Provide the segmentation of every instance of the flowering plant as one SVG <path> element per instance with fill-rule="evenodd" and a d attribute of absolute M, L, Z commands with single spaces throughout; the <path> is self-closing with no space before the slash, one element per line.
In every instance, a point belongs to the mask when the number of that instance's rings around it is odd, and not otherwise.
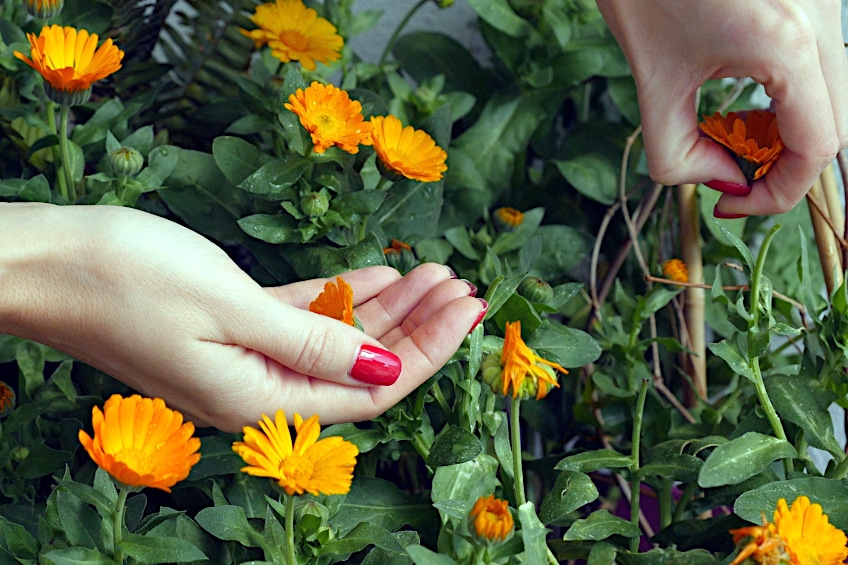
<path fill-rule="evenodd" d="M 308 309 L 356 325 L 353 291 L 343 278 L 349 269 L 387 264 L 404 273 L 427 261 L 445 263 L 481 291 L 490 308 L 453 358 L 420 388 L 373 421 L 319 427 L 318 416 L 294 414 L 294 440 L 282 410 L 235 434 L 195 428 L 180 413 L 45 345 L 0 335 L 0 563 L 203 562 L 463 564 L 505 563 L 842 563 L 846 558 L 848 471 L 843 422 L 847 405 L 848 291 L 844 279 L 845 224 L 833 168 L 827 169 L 804 203 L 783 216 L 723 222 L 711 216 L 717 196 L 702 186 L 661 187 L 649 181 L 642 156 L 635 85 L 623 56 L 591 0 L 517 0 L 419 1 L 399 23 L 379 56 L 364 58 L 351 46 L 384 25 L 382 11 L 361 10 L 355 0 L 171 1 L 14 0 L 5 3 L 0 22 L 0 196 L 4 201 L 134 207 L 175 220 L 221 245 L 263 286 L 323 276 L 332 279 Z M 783 149 L 774 115 L 757 110 L 756 84 L 709 81 L 701 89 L 702 132 L 732 152 L 750 181 L 766 174 Z M 479 39 L 479 53 L 441 31 L 409 31 L 423 11 L 444 22 L 464 8 Z"/>

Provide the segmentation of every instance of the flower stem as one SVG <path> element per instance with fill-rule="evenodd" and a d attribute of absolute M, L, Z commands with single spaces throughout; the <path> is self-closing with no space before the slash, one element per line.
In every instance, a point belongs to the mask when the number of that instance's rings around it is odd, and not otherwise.
<path fill-rule="evenodd" d="M 286 538 L 287 560 L 287 565 L 297 565 L 296 553 L 294 543 L 294 522 L 295 496 L 286 494 L 286 504 L 285 527 Z"/>
<path fill-rule="evenodd" d="M 389 53 L 400 34 L 407 24 L 418 10 L 424 6 L 429 0 L 419 0 L 419 2 L 412 8 L 398 25 L 389 39 L 379 60 L 378 67 L 383 68 Z"/>
<path fill-rule="evenodd" d="M 68 134 L 68 123 L 70 106 L 66 104 L 62 104 L 60 108 L 60 114 L 59 123 L 60 131 L 59 136 L 61 157 L 65 180 L 67 184 L 68 197 L 70 202 L 75 202 L 77 197 L 76 193 L 76 189 L 71 168 Z"/>
<path fill-rule="evenodd" d="M 120 487 L 113 514 L 113 556 L 114 562 L 118 565 L 123 565 L 123 553 L 121 548 L 124 517 L 127 497 L 131 489 L 125 486 Z"/>
<path fill-rule="evenodd" d="M 630 467 L 631 475 L 631 521 L 638 529 L 639 521 L 641 481 L 638 475 L 638 471 L 640 467 L 640 444 L 642 423 L 648 388 L 648 379 L 643 379 L 638 393 L 636 409 L 634 415 L 631 445 L 631 463 Z M 640 536 L 631 538 L 630 547 L 631 552 L 636 553 L 639 548 Z"/>
<path fill-rule="evenodd" d="M 60 164 L 62 161 L 60 146 L 53 145 L 52 150 L 54 167 L 60 195 L 67 201 L 69 197 L 65 177 L 59 171 Z M 53 134 L 59 137 L 55 114 L 55 103 L 48 101 L 46 107 L 48 123 Z"/>
<path fill-rule="evenodd" d="M 511 401 L 510 420 L 510 435 L 513 460 L 514 486 L 516 505 L 518 507 L 527 502 L 524 486 L 522 454 L 520 427 L 520 398 L 513 397 Z"/>

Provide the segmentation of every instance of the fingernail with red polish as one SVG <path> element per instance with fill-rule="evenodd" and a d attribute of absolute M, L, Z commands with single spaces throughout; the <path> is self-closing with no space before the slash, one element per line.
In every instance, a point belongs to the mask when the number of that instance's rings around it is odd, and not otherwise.
<path fill-rule="evenodd" d="M 475 297 L 478 291 L 478 288 L 470 281 L 466 279 L 460 279 L 467 284 L 470 290 L 469 295 L 471 297 Z"/>
<path fill-rule="evenodd" d="M 751 190 L 751 186 L 736 183 L 717 180 L 714 180 L 704 183 L 708 187 L 723 193 L 735 196 L 747 196 Z"/>
<path fill-rule="evenodd" d="M 475 329 L 483 319 L 487 312 L 489 307 L 489 303 L 485 300 L 481 298 L 477 299 L 483 304 L 483 308 L 474 322 L 469 331 L 469 333 Z"/>
<path fill-rule="evenodd" d="M 367 344 L 361 344 L 356 359 L 349 373 L 350 378 L 372 385 L 385 386 L 394 384 L 400 375 L 402 366 L 400 358 L 390 351 Z"/>
<path fill-rule="evenodd" d="M 745 214 L 733 213 L 726 213 L 719 211 L 716 206 L 713 211 L 713 216 L 718 219 L 738 219 L 745 218 L 749 215 Z"/>
<path fill-rule="evenodd" d="M 445 266 L 446 268 L 449 272 L 450 276 L 449 278 L 454 279 L 458 278 L 457 274 L 451 267 L 447 266 Z"/>

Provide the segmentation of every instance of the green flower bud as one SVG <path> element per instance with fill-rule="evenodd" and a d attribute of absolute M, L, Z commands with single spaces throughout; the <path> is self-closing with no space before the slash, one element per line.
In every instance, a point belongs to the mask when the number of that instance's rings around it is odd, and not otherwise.
<path fill-rule="evenodd" d="M 537 277 L 531 276 L 527 276 L 520 284 L 518 288 L 518 293 L 532 303 L 547 303 L 553 296 L 554 292 L 549 283 Z"/>
<path fill-rule="evenodd" d="M 91 88 L 81 90 L 67 91 L 56 89 L 48 82 L 44 82 L 44 87 L 47 97 L 53 102 L 60 105 L 71 106 L 81 105 L 88 101 L 91 95 Z"/>
<path fill-rule="evenodd" d="M 329 199 L 322 192 L 314 192 L 302 196 L 300 205 L 303 212 L 310 217 L 320 217 L 328 211 L 329 207 Z"/>
<path fill-rule="evenodd" d="M 383 248 L 383 252 L 388 266 L 392 267 L 402 274 L 406 274 L 419 264 L 419 262 L 410 246 L 401 241 L 392 238 L 390 247 Z"/>
<path fill-rule="evenodd" d="M 499 395 L 504 394 L 503 381 L 503 368 L 501 364 L 501 352 L 496 352 L 485 356 L 481 365 L 481 369 L 483 382 L 489 386 L 493 392 Z"/>
<path fill-rule="evenodd" d="M 15 461 L 22 462 L 28 458 L 30 451 L 27 447 L 21 446 L 17 446 L 11 450 L 11 458 Z"/>
<path fill-rule="evenodd" d="M 121 176 L 127 176 L 132 177 L 139 173 L 144 163 L 144 158 L 138 151 L 130 147 L 122 147 L 110 152 L 109 159 L 112 168 L 115 174 Z"/>
<path fill-rule="evenodd" d="M 35 18 L 40 19 L 49 19 L 58 15 L 61 11 L 64 4 L 64 0 L 25 0 L 26 9 L 29 14 Z"/>

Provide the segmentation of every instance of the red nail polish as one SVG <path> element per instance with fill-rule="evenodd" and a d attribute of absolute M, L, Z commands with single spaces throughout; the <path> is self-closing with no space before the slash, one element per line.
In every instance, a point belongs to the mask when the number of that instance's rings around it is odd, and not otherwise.
<path fill-rule="evenodd" d="M 361 344 L 354 363 L 349 373 L 350 378 L 372 385 L 385 386 L 394 384 L 400 375 L 402 367 L 400 358 L 390 351 L 367 344 Z"/>
<path fill-rule="evenodd" d="M 449 272 L 449 277 L 450 279 L 454 279 L 458 278 L 458 276 L 456 272 L 450 267 L 449 266 L 445 266 Z"/>
<path fill-rule="evenodd" d="M 713 211 L 713 216 L 718 219 L 739 219 L 748 217 L 748 214 L 730 213 L 725 213 L 718 210 L 716 205 Z"/>
<path fill-rule="evenodd" d="M 487 312 L 489 307 L 489 303 L 485 300 L 481 298 L 477 299 L 483 304 L 483 308 L 474 322 L 469 331 L 469 333 L 475 329 L 483 319 Z"/>
<path fill-rule="evenodd" d="M 478 288 L 470 281 L 466 279 L 460 279 L 467 284 L 470 290 L 469 295 L 471 297 L 475 297 L 478 291 Z"/>
<path fill-rule="evenodd" d="M 736 183 L 717 180 L 714 180 L 704 183 L 708 187 L 723 193 L 735 196 L 747 196 L 751 190 L 751 186 Z"/>

